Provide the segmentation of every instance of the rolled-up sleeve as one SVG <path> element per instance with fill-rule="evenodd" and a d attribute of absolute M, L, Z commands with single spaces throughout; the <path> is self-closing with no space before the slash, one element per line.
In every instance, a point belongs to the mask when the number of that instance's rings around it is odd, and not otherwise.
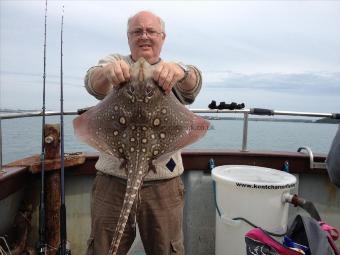
<path fill-rule="evenodd" d="M 182 88 L 181 87 L 179 83 L 175 84 L 174 88 L 173 86 L 173 91 L 176 96 L 180 101 L 183 104 L 187 104 L 185 105 L 192 104 L 195 100 L 195 99 L 200 91 L 202 86 L 202 76 L 200 71 L 197 67 L 190 65 L 188 66 L 195 72 L 196 78 L 196 83 L 193 89 L 189 90 L 185 90 Z"/>
<path fill-rule="evenodd" d="M 99 69 L 97 68 L 102 68 L 109 63 L 112 63 L 116 61 L 117 60 L 122 58 L 122 56 L 118 54 L 113 54 L 109 55 L 104 58 L 100 59 L 97 65 L 93 66 L 87 70 L 84 80 L 84 84 L 86 89 L 88 93 L 96 98 L 96 99 L 101 100 L 105 97 L 105 95 L 99 93 L 94 90 L 92 85 L 91 82 L 91 76 L 94 70 Z"/>
<path fill-rule="evenodd" d="M 101 68 L 104 66 L 94 66 L 89 69 L 88 70 L 85 76 L 84 81 L 85 87 L 88 93 L 96 98 L 96 99 L 101 100 L 105 97 L 105 95 L 98 93 L 93 89 L 91 82 L 91 75 L 93 70 L 97 68 Z"/>

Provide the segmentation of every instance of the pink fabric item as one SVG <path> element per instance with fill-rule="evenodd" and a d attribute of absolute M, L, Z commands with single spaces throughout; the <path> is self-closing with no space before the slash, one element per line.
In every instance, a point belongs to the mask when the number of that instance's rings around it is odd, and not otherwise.
<path fill-rule="evenodd" d="M 335 255 L 340 255 L 340 253 L 337 248 L 334 242 L 334 241 L 338 240 L 339 236 L 339 231 L 335 228 L 329 225 L 324 222 L 320 221 L 319 223 L 322 230 L 326 232 L 327 234 L 328 241 L 331 246 L 333 250 Z"/>
<path fill-rule="evenodd" d="M 334 241 L 338 240 L 339 236 L 339 231 L 335 228 L 329 225 L 324 222 L 320 221 L 319 223 L 321 228 L 323 229 L 321 230 L 323 230 L 328 233 L 328 234 Z"/>
<path fill-rule="evenodd" d="M 246 237 L 256 240 L 265 244 L 271 247 L 277 251 L 279 255 L 300 255 L 302 254 L 298 252 L 287 248 L 264 232 L 262 229 L 258 228 L 254 228 L 246 233 Z"/>

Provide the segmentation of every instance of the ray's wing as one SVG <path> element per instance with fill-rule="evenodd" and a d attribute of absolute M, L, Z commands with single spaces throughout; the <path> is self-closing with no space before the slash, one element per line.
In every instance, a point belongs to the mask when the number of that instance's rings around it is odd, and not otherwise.
<path fill-rule="evenodd" d="M 201 117 L 193 113 L 180 103 L 175 96 L 171 93 L 167 98 L 166 96 L 162 102 L 161 110 L 167 113 L 162 119 L 163 125 L 160 126 L 160 132 L 166 135 L 161 143 L 160 142 L 162 148 L 160 148 L 163 152 L 157 159 L 157 161 L 161 161 L 169 157 L 172 153 L 189 145 L 197 141 L 205 135 L 210 125 L 208 121 Z"/>
<path fill-rule="evenodd" d="M 76 136 L 82 141 L 93 147 L 99 151 L 118 157 L 122 157 L 122 154 L 118 150 L 119 146 L 118 139 L 127 127 L 126 123 L 128 123 L 132 113 L 125 106 L 121 99 L 119 89 L 113 89 L 107 97 L 97 104 L 97 105 L 73 120 L 74 131 Z"/>

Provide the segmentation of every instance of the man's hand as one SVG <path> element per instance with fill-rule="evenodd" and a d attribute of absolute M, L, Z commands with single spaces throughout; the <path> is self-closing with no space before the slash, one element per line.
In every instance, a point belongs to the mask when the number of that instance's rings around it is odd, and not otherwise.
<path fill-rule="evenodd" d="M 159 86 L 163 88 L 164 92 L 168 94 L 176 83 L 184 77 L 184 71 L 178 64 L 171 62 L 161 62 L 155 70 L 154 69 L 153 77 L 156 82 L 158 82 Z"/>
<path fill-rule="evenodd" d="M 116 61 L 108 64 L 103 67 L 104 68 L 103 70 L 104 74 L 109 82 L 112 86 L 116 86 L 120 84 L 129 80 L 130 80 L 130 76 L 129 67 L 127 63 L 123 60 L 118 60 Z"/>

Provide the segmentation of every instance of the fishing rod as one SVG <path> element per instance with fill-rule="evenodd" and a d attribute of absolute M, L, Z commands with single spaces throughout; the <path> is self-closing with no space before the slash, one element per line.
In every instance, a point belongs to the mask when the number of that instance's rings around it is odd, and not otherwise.
<path fill-rule="evenodd" d="M 64 176 L 65 178 L 64 169 L 64 118 L 63 101 L 64 103 L 63 94 L 63 35 L 64 13 L 64 4 L 62 7 L 61 28 L 60 61 L 60 139 L 61 143 L 60 150 L 60 154 L 61 158 L 60 163 L 60 169 L 61 195 L 60 219 L 60 240 L 59 255 L 70 255 L 71 253 L 70 249 L 67 246 L 66 218 L 65 194 L 65 181 Z"/>
<path fill-rule="evenodd" d="M 47 254 L 47 244 L 45 238 L 45 225 L 46 221 L 45 208 L 45 196 L 44 192 L 45 186 L 45 116 L 46 118 L 45 109 L 46 109 L 45 105 L 45 101 L 46 95 L 45 96 L 46 80 L 46 38 L 47 16 L 47 0 L 45 2 L 45 7 L 44 30 L 44 49 L 43 72 L 43 94 L 42 117 L 42 129 L 41 152 L 40 158 L 41 168 L 41 189 L 40 194 L 39 217 L 39 240 L 37 246 L 37 252 L 39 255 L 43 255 Z"/>

